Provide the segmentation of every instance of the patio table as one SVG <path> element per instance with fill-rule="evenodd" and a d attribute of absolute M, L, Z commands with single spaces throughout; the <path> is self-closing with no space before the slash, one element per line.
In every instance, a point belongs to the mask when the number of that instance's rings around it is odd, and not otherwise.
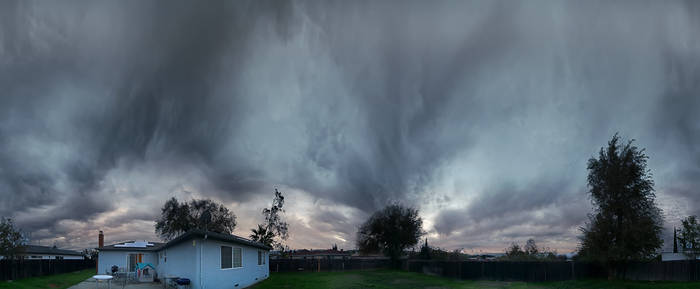
<path fill-rule="evenodd" d="M 113 278 L 113 276 L 109 275 L 96 275 L 92 276 L 96 281 L 96 288 L 99 288 L 99 284 L 101 280 L 102 281 L 106 280 L 108 283 L 108 288 L 112 289 L 111 288 L 111 281 Z"/>

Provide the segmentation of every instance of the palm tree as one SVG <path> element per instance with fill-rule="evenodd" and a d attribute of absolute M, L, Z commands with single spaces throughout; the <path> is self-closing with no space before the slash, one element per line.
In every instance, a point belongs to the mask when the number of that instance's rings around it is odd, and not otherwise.
<path fill-rule="evenodd" d="M 273 232 L 265 227 L 259 224 L 257 229 L 252 229 L 252 235 L 251 233 L 250 237 L 252 240 L 263 244 L 272 247 L 274 236 Z"/>

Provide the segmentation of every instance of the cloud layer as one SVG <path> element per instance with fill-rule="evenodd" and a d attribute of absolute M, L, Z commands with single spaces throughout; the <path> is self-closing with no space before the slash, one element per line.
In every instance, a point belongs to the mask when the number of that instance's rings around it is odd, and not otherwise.
<path fill-rule="evenodd" d="M 387 202 L 398 201 L 419 207 L 433 244 L 451 249 L 500 250 L 511 242 L 532 238 L 559 250 L 575 249 L 577 230 L 590 210 L 585 184 L 585 163 L 616 131 L 647 149 L 659 199 L 670 227 L 682 216 L 699 213 L 700 137 L 700 6 L 692 1 L 637 2 L 551 1 L 521 3 L 490 1 L 389 2 L 283 2 L 272 1 L 212 2 L 205 6 L 184 2 L 78 2 L 71 5 L 24 1 L 0 3 L 0 204 L 0 215 L 11 216 L 38 242 L 57 242 L 73 248 L 93 246 L 97 229 L 107 231 L 107 241 L 154 237 L 152 222 L 165 198 L 209 197 L 225 203 L 239 216 L 238 234 L 247 235 L 270 200 L 274 186 L 290 193 L 288 214 L 292 247 L 328 247 L 332 243 L 352 249 L 357 225 Z"/>

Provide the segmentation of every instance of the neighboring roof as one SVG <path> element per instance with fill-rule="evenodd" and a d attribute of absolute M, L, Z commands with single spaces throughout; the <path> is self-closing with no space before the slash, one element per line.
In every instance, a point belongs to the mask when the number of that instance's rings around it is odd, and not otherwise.
<path fill-rule="evenodd" d="M 324 250 L 312 250 L 302 249 L 300 250 L 296 250 L 292 252 L 291 253 L 292 256 L 347 256 L 351 255 L 350 253 L 345 251 L 331 250 L 328 249 Z"/>
<path fill-rule="evenodd" d="M 233 235 L 217 233 L 203 230 L 192 230 L 166 243 L 149 242 L 154 246 L 140 247 L 121 247 L 120 245 L 134 241 L 125 242 L 114 244 L 100 248 L 95 248 L 99 250 L 110 251 L 158 251 L 175 245 L 193 238 L 204 238 L 205 236 L 210 239 L 241 244 L 266 250 L 271 250 L 272 248 L 263 244 L 248 239 Z"/>
<path fill-rule="evenodd" d="M 33 254 L 56 255 L 61 255 L 82 256 L 83 254 L 76 251 L 61 249 L 54 247 L 43 246 L 33 245 L 27 245 L 20 248 L 20 253 L 29 254 Z"/>

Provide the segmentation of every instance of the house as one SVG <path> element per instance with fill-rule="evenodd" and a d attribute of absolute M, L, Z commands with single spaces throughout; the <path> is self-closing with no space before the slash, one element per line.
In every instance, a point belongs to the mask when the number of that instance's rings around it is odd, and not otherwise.
<path fill-rule="evenodd" d="M 245 288 L 269 277 L 269 252 L 271 248 L 263 244 L 233 235 L 223 234 L 200 230 L 192 230 L 166 243 L 162 243 L 142 241 L 132 241 L 104 246 L 104 234 L 100 231 L 98 242 L 98 252 L 97 273 L 102 274 L 110 274 L 114 265 L 121 271 L 138 273 L 140 264 L 149 263 L 155 270 L 155 278 L 162 280 L 166 278 L 177 277 L 191 279 L 191 289 Z"/>
<path fill-rule="evenodd" d="M 688 254 L 682 253 L 666 252 L 662 252 L 661 255 L 661 260 L 664 261 L 673 261 L 686 260 L 690 260 L 693 258 Z M 700 254 L 695 258 L 700 261 Z"/>
<path fill-rule="evenodd" d="M 348 259 L 351 255 L 349 253 L 342 250 L 313 250 L 301 249 L 299 250 L 294 250 L 289 254 L 291 259 Z"/>
<path fill-rule="evenodd" d="M 57 259 L 61 260 L 62 259 L 75 259 L 80 260 L 84 259 L 83 253 L 79 252 L 70 250 L 60 249 L 55 246 L 53 246 L 26 245 L 19 248 L 17 255 L 20 258 L 25 259 L 36 260 Z"/>

